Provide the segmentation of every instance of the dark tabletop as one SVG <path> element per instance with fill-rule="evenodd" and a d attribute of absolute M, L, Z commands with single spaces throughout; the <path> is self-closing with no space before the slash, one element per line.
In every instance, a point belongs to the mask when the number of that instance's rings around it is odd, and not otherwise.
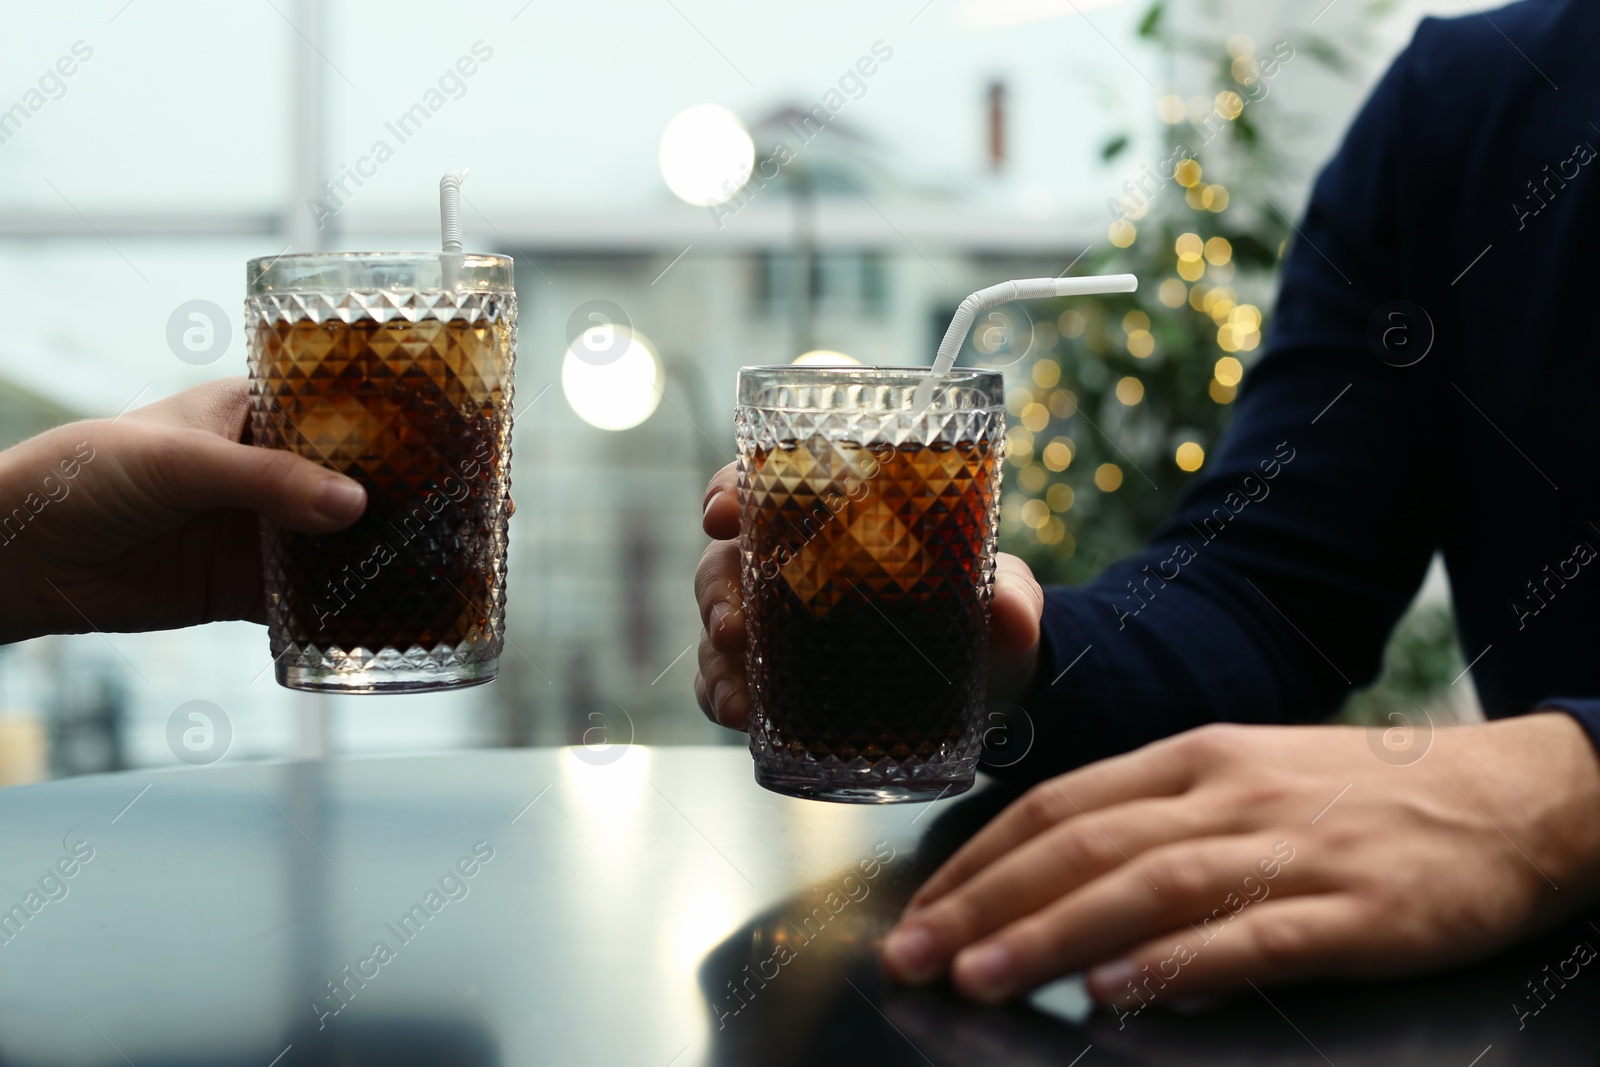
<path fill-rule="evenodd" d="M 137 1065 L 585 1064 L 680 1067 L 702 1064 L 1075 1064 L 1474 1065 L 1591 1063 L 1600 1058 L 1600 975 L 1572 962 L 1578 942 L 1600 947 L 1600 931 L 1581 919 L 1516 952 L 1450 975 L 1378 986 L 1276 989 L 1181 1015 L 1155 1006 L 1132 1018 L 1087 1013 L 1080 986 L 1061 982 L 1025 1004 L 995 1010 L 964 1005 L 946 989 L 891 989 L 874 963 L 874 950 L 912 887 L 1007 799 L 997 787 L 929 806 L 854 807 L 792 800 L 758 789 L 742 749 L 501 750 L 435 757 L 230 766 L 101 776 L 0 791 L 0 1065 Z M 1526 982 L 1543 982 L 1538 1013 Z"/>

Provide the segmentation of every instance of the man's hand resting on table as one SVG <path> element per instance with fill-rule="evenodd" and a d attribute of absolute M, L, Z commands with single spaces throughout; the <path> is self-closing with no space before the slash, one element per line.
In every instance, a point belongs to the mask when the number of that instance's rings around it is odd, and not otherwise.
<path fill-rule="evenodd" d="M 1213 726 L 1195 730 L 1045 782 L 1023 797 L 963 847 L 916 893 L 885 947 L 886 966 L 901 981 L 922 982 L 947 974 L 965 995 L 999 1001 L 1085 967 L 1094 1000 L 1133 1009 L 1152 1003 L 1314 977 L 1388 977 L 1482 957 L 1591 903 L 1600 870 L 1600 760 L 1583 729 L 1563 712 L 1435 731 L 1430 751 L 1415 763 L 1397 767 L 1376 757 L 1360 727 Z"/>
<path fill-rule="evenodd" d="M 1424 758 L 1401 767 L 1377 758 L 1362 728 L 1216 726 L 1195 730 L 1048 781 L 1032 790 L 962 848 L 919 890 L 884 951 L 890 974 L 909 983 L 949 976 L 962 993 L 981 1000 L 1005 1000 L 1062 975 L 1088 968 L 1090 995 L 1123 1011 L 1181 998 L 1312 977 L 1383 977 L 1428 969 L 1484 955 L 1587 906 L 1600 882 L 1600 759 L 1578 723 L 1560 712 L 1437 731 Z M 701 559 L 695 589 L 704 624 L 695 692 L 707 716 L 737 730 L 747 726 L 734 471 L 719 471 L 707 493 L 703 526 L 714 540 Z M 994 607 L 992 688 L 1002 697 L 1025 691 L 1037 659 L 1042 592 L 1022 561 L 1002 554 Z"/>
<path fill-rule="evenodd" d="M 249 411 L 245 380 L 229 379 L 194 388 L 112 420 L 89 420 L 52 429 L 0 454 L 0 578 L 7 591 L 0 617 L 0 643 L 51 633 L 151 630 L 228 619 L 264 620 L 258 511 L 300 533 L 327 533 L 350 526 L 365 508 L 365 492 L 356 482 L 292 454 L 240 444 Z"/>

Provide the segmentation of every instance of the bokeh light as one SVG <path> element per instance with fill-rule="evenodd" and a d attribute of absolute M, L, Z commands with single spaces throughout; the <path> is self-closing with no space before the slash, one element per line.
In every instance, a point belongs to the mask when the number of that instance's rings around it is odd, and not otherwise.
<path fill-rule="evenodd" d="M 1024 466 L 1031 460 L 1034 448 L 1033 434 L 1023 427 L 1011 427 L 1006 434 L 1006 457 L 1008 461 L 1017 466 Z"/>
<path fill-rule="evenodd" d="M 1128 376 L 1120 379 L 1117 383 L 1115 389 L 1115 394 L 1118 400 L 1126 406 L 1135 406 L 1143 400 L 1145 390 L 1142 382 L 1136 377 Z"/>
<path fill-rule="evenodd" d="M 659 151 L 659 163 L 663 179 L 671 191 L 682 200 L 696 206 L 710 206 L 723 203 L 732 198 L 751 176 L 755 158 L 754 144 L 744 126 L 732 111 L 719 105 L 703 104 L 684 109 L 669 122 L 662 135 Z"/>
<path fill-rule="evenodd" d="M 1185 441 L 1178 446 L 1175 452 L 1175 462 L 1180 469 L 1187 472 L 1197 471 L 1203 464 L 1205 457 L 1204 449 L 1197 443 L 1193 441 Z"/>
<path fill-rule="evenodd" d="M 1215 380 L 1225 386 L 1237 386 L 1242 379 L 1243 373 L 1243 366 L 1237 358 L 1230 356 L 1224 356 L 1216 362 L 1214 370 Z"/>
<path fill-rule="evenodd" d="M 1096 470 L 1094 476 L 1094 481 L 1097 488 L 1104 492 L 1113 492 L 1121 486 L 1123 479 L 1123 474 L 1120 467 L 1113 463 L 1106 462 L 1100 465 Z"/>
<path fill-rule="evenodd" d="M 574 351 L 583 341 L 581 335 L 568 349 L 562 363 L 561 376 L 562 389 L 572 410 L 587 423 L 597 428 L 612 431 L 626 430 L 642 423 L 657 409 L 664 389 L 665 372 L 661 359 L 647 339 L 636 331 L 627 331 L 627 346 L 618 358 L 599 366 Z M 620 331 L 621 327 L 608 327 Z"/>
<path fill-rule="evenodd" d="M 1042 453 L 1042 459 L 1045 466 L 1050 470 L 1058 473 L 1066 470 L 1070 465 L 1074 455 L 1070 439 L 1062 437 L 1057 437 L 1047 444 Z"/>
<path fill-rule="evenodd" d="M 793 359 L 793 365 L 804 366 L 850 366 L 859 365 L 860 361 L 845 353 L 832 350 L 817 349 L 809 351 Z"/>

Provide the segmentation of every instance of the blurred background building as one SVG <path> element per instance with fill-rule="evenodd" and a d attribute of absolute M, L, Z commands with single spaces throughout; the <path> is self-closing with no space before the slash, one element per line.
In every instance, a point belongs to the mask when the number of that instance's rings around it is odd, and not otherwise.
<path fill-rule="evenodd" d="M 961 296 L 1002 278 L 1135 268 L 1144 280 L 1134 304 L 1032 309 L 963 357 L 1003 368 L 1028 446 L 1008 471 L 1005 541 L 1047 574 L 1076 582 L 1135 545 L 1161 501 L 1088 459 L 1097 446 L 1068 436 L 1078 403 L 1146 405 L 1110 427 L 1175 474 L 1198 469 L 1269 320 L 1277 239 L 1360 100 L 1423 14 L 1476 11 L 1471 2 L 1200 0 L 1180 7 L 1140 0 L 907 0 L 890 4 L 740 5 L 709 0 L 599 0 L 590 3 L 291 0 L 224 6 L 189 0 L 109 0 L 13 12 L 0 53 L 0 279 L 11 317 L 0 339 L 0 445 L 72 418 L 105 417 L 243 367 L 243 260 L 289 250 L 434 248 L 437 175 L 466 163 L 469 247 L 515 255 L 521 304 L 508 650 L 498 683 L 442 696 L 336 699 L 286 692 L 272 682 L 264 630 L 240 622 L 169 634 L 57 636 L 0 650 L 0 781 L 174 762 L 166 724 L 180 704 L 209 700 L 232 721 L 232 758 L 578 742 L 741 743 L 700 718 L 691 690 L 699 623 L 691 592 L 704 480 L 731 457 L 735 370 L 829 351 L 866 363 L 925 363 Z M 1427 608 L 1398 644 L 1403 697 L 1425 696 L 1454 664 L 1447 613 Z M 1222 134 L 1203 149 L 1205 175 L 1138 194 L 1145 172 L 1215 116 Z M 568 351 L 619 327 L 635 346 L 604 367 Z M 1236 236 L 1186 250 L 1185 210 Z"/>

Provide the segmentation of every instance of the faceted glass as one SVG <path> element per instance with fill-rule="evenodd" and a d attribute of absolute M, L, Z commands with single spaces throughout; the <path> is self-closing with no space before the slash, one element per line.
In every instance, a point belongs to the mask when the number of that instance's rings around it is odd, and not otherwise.
<path fill-rule="evenodd" d="M 290 688 L 359 693 L 429 690 L 479 684 L 494 679 L 503 642 L 516 314 L 512 264 L 506 256 L 336 253 L 274 257 L 249 262 L 246 307 L 253 441 L 258 446 L 288 450 L 348 475 L 368 489 L 367 510 L 351 529 L 319 536 L 294 533 L 263 520 L 263 548 L 271 646 L 278 682 Z"/>
<path fill-rule="evenodd" d="M 789 367 L 746 368 L 739 373 L 737 413 L 741 569 L 751 710 L 750 741 L 758 783 L 788 795 L 849 802 L 929 800 L 962 792 L 972 783 L 981 748 L 1004 424 L 1002 378 L 996 371 L 955 371 L 938 379 L 934 402 L 922 412 L 912 397 L 926 369 Z"/>

